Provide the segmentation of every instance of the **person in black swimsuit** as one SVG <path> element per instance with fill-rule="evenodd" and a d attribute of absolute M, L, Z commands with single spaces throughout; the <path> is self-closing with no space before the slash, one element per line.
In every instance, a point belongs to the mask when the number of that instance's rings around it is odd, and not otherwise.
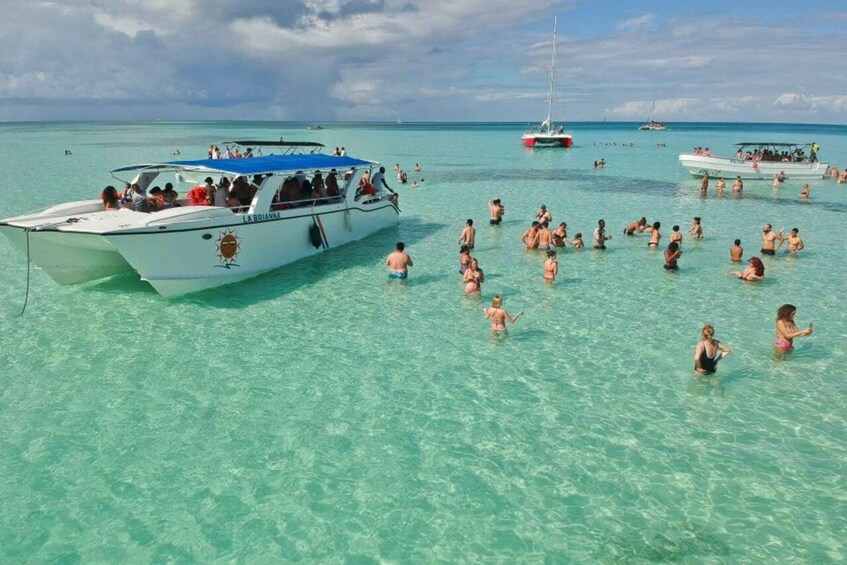
<path fill-rule="evenodd" d="M 714 333 L 714 328 L 709 323 L 703 326 L 701 334 L 703 339 L 697 345 L 694 356 L 695 372 L 701 375 L 713 374 L 716 372 L 718 361 L 730 354 L 731 350 L 728 346 L 718 341 L 713 339 Z"/>

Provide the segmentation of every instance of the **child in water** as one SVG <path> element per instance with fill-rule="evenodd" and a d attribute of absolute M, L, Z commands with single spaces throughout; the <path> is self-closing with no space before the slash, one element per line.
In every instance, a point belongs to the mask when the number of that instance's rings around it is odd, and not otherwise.
<path fill-rule="evenodd" d="M 577 233 L 574 237 L 574 239 L 572 243 L 572 245 L 575 249 L 579 249 L 583 248 L 584 244 L 581 233 Z"/>

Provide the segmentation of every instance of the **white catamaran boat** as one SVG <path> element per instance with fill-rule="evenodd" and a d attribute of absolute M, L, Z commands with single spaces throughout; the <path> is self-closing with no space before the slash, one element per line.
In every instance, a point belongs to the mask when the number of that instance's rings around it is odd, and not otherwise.
<path fill-rule="evenodd" d="M 565 133 L 563 126 L 555 126 L 552 120 L 553 88 L 556 58 L 557 36 L 556 30 L 557 26 L 557 19 L 554 17 L 554 25 L 551 67 L 549 71 L 548 106 L 548 110 L 546 118 L 540 125 L 537 131 L 532 128 L 522 136 L 522 142 L 524 146 L 531 147 L 571 147 L 573 144 L 573 137 L 571 133 Z"/>
<path fill-rule="evenodd" d="M 828 163 L 817 161 L 817 157 L 812 157 L 811 147 L 815 144 L 803 144 L 764 142 L 742 142 L 734 145 L 737 148 L 735 158 L 713 156 L 707 152 L 684 153 L 679 155 L 679 163 L 694 176 L 701 177 L 708 173 L 712 177 L 740 177 L 744 179 L 759 179 L 770 180 L 776 175 L 783 173 L 789 179 L 821 179 L 828 168 Z"/>
<path fill-rule="evenodd" d="M 663 131 L 667 129 L 666 124 L 654 120 L 655 100 L 653 100 L 647 122 L 643 125 L 638 128 L 639 130 L 654 131 Z"/>
<path fill-rule="evenodd" d="M 292 262 L 362 238 L 398 222 L 399 209 L 396 197 L 366 183 L 366 190 L 356 189 L 360 172 L 373 170 L 377 162 L 318 154 L 285 154 L 241 159 L 209 159 L 142 164 L 115 169 L 111 176 L 146 191 L 158 177 L 159 181 L 190 178 L 194 184 L 202 184 L 203 177 L 212 177 L 214 182 L 251 180 L 252 200 L 232 207 L 200 205 L 189 199 L 177 200 L 174 206 L 150 213 L 127 209 L 106 210 L 101 200 L 85 200 L 53 206 L 35 213 L 0 220 L 0 230 L 37 265 L 59 284 L 76 284 L 134 271 L 166 298 L 198 291 L 243 280 Z M 247 142 L 253 145 L 292 146 L 292 142 Z M 309 196 L 301 190 L 306 183 L 317 186 Z M 329 180 L 330 175 L 337 180 L 337 192 Z"/>

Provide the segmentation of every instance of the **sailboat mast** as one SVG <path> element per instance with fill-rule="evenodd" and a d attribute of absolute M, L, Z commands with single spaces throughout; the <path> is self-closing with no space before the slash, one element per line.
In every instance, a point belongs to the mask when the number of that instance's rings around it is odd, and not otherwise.
<path fill-rule="evenodd" d="M 557 47 L 557 17 L 554 17 L 553 43 L 552 52 L 552 57 L 549 78 L 548 101 L 548 111 L 546 121 L 548 131 L 552 129 L 552 116 L 553 94 L 553 85 L 555 78 L 556 49 Z"/>

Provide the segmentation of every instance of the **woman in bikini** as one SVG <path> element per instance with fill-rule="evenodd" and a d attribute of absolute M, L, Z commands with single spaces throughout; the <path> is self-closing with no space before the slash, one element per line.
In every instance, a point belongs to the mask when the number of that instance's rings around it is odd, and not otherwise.
<path fill-rule="evenodd" d="M 465 285 L 464 293 L 469 294 L 481 294 L 481 285 L 484 280 L 484 273 L 478 266 L 478 262 L 476 258 L 471 258 L 469 265 L 463 275 L 463 282 Z"/>
<path fill-rule="evenodd" d="M 502 308 L 503 299 L 498 295 L 493 296 L 491 307 L 484 309 L 485 319 L 491 320 L 491 328 L 493 336 L 508 333 L 505 322 L 507 320 L 511 323 L 515 323 L 519 317 L 523 315 L 522 311 L 517 313 L 514 317 L 510 316 L 506 310 Z"/>
<path fill-rule="evenodd" d="M 660 222 L 654 222 L 651 229 L 650 234 L 650 240 L 647 245 L 649 247 L 656 248 L 658 247 L 661 236 L 659 229 L 660 229 Z"/>
<path fill-rule="evenodd" d="M 714 327 L 706 323 L 703 327 L 701 332 L 702 340 L 698 343 L 694 354 L 695 372 L 701 375 L 712 374 L 716 372 L 718 360 L 726 357 L 730 354 L 731 350 L 728 346 L 714 339 Z"/>
<path fill-rule="evenodd" d="M 810 323 L 807 329 L 803 330 L 798 329 L 794 320 L 796 313 L 796 307 L 790 304 L 784 304 L 778 308 L 776 319 L 776 337 L 774 345 L 775 349 L 779 352 L 786 353 L 793 350 L 793 339 L 796 337 L 807 336 L 813 334 L 813 325 Z"/>

